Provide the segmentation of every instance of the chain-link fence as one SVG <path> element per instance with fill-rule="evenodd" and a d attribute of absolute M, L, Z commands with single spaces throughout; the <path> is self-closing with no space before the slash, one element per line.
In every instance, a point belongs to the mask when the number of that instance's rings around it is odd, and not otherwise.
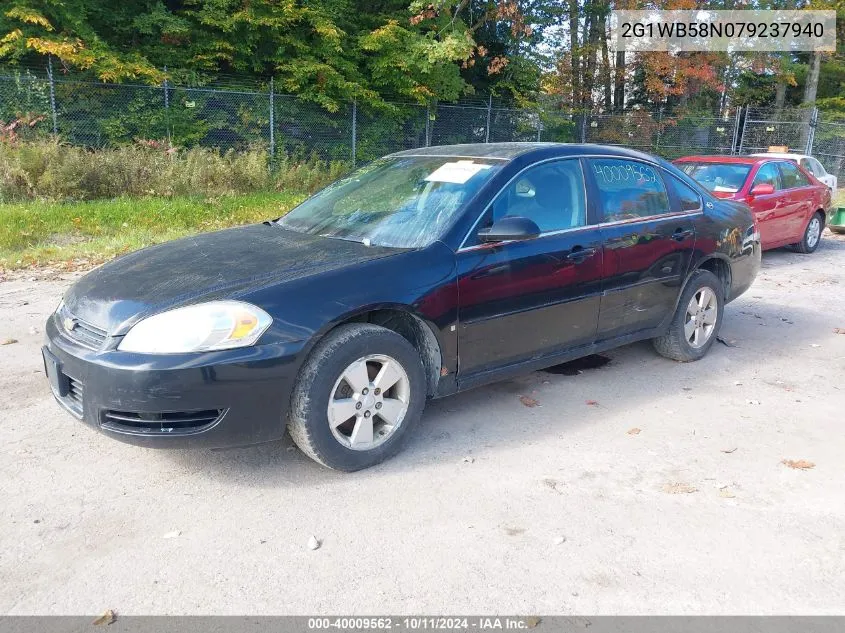
<path fill-rule="evenodd" d="M 378 107 L 350 102 L 331 111 L 316 104 L 276 92 L 272 81 L 260 87 L 239 85 L 191 87 L 166 82 L 161 86 L 102 83 L 55 73 L 49 65 L 44 69 L 0 69 L 0 122 L 18 121 L 25 137 L 55 136 L 69 143 L 95 148 L 148 140 L 164 141 L 175 147 L 203 146 L 235 151 L 256 146 L 265 147 L 272 158 L 283 155 L 302 157 L 316 155 L 323 159 L 362 162 L 398 150 L 443 144 L 523 141 L 587 142 L 628 146 L 672 158 L 693 154 L 737 154 L 765 151 L 772 145 L 786 146 L 792 151 L 814 154 L 831 174 L 842 175 L 845 170 L 845 120 L 834 120 L 812 108 L 737 108 L 720 117 L 680 114 L 638 109 L 616 114 L 578 115 L 551 101 L 536 108 L 517 108 L 489 97 L 425 105 L 389 99 Z"/>

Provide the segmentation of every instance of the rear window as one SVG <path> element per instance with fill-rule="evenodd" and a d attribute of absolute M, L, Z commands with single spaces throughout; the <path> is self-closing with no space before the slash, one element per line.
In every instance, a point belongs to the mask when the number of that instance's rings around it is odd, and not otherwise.
<path fill-rule="evenodd" d="M 709 162 L 705 163 L 685 162 L 675 164 L 680 169 L 698 182 L 710 192 L 735 193 L 741 189 L 746 180 L 751 169 L 751 165 L 746 164 L 718 163 Z"/>
<path fill-rule="evenodd" d="M 781 174 L 781 180 L 784 189 L 789 189 L 801 187 L 809 185 L 809 181 L 805 175 L 801 173 L 795 164 L 790 162 L 783 162 L 778 164 Z"/>
<path fill-rule="evenodd" d="M 602 222 L 613 222 L 665 214 L 670 212 L 668 196 L 662 179 L 653 167 L 644 163 L 620 159 L 593 159 L 591 162 L 600 199 Z"/>

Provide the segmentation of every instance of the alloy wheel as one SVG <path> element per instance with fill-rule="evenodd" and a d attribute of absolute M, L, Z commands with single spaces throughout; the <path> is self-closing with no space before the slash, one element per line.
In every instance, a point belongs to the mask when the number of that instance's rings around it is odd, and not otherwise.
<path fill-rule="evenodd" d="M 700 348 L 707 343 L 715 330 L 718 314 L 718 302 L 714 290 L 704 285 L 692 296 L 687 307 L 684 329 L 685 338 L 692 348 Z"/>
<path fill-rule="evenodd" d="M 344 446 L 353 450 L 370 450 L 384 443 L 397 431 L 407 413 L 410 394 L 410 382 L 406 371 L 398 361 L 386 355 L 368 355 L 353 362 L 343 371 L 335 383 L 327 408 L 328 421 L 335 439 Z"/>
<path fill-rule="evenodd" d="M 806 239 L 807 245 L 810 249 L 814 248 L 820 239 L 821 231 L 821 223 L 817 215 L 810 220 L 808 227 Z"/>

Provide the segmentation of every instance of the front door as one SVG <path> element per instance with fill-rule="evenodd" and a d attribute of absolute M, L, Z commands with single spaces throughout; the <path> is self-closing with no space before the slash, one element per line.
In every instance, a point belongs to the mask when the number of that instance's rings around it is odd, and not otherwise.
<path fill-rule="evenodd" d="M 596 340 L 602 341 L 658 327 L 674 313 L 676 301 L 691 261 L 695 243 L 695 219 L 701 216 L 703 199 L 692 187 L 648 163 L 625 159 L 591 159 L 589 171 L 598 208 L 603 249 L 603 290 Z"/>
<path fill-rule="evenodd" d="M 761 236 L 762 248 L 769 248 L 782 244 L 788 236 L 788 223 L 790 204 L 789 197 L 782 184 L 780 173 L 777 162 L 766 162 L 759 167 L 748 190 L 748 203 L 754 214 Z M 775 191 L 771 194 L 751 196 L 751 192 L 758 184 L 771 184 Z"/>
<path fill-rule="evenodd" d="M 525 360 L 592 343 L 594 339 L 600 302 L 602 253 L 598 228 L 588 225 L 583 172 L 579 159 L 564 159 L 544 163 L 528 168 L 513 179 L 499 194 L 483 215 L 477 228 L 484 228 L 507 215 L 531 218 L 540 228 L 541 234 L 533 239 L 492 244 L 481 243 L 474 233 L 457 253 L 459 305 L 459 373 L 462 378 Z"/>

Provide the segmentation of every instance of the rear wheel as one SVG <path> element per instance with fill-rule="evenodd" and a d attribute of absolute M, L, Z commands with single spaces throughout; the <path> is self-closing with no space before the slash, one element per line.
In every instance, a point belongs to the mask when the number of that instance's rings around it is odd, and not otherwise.
<path fill-rule="evenodd" d="M 653 339 L 653 344 L 657 352 L 666 357 L 681 362 L 697 361 L 705 355 L 715 340 L 721 325 L 724 302 L 724 290 L 721 282 L 712 272 L 705 270 L 697 270 L 691 276 L 682 294 L 666 335 Z"/>
<path fill-rule="evenodd" d="M 808 254 L 814 252 L 818 247 L 821 240 L 821 236 L 824 226 L 824 221 L 821 213 L 816 212 L 810 219 L 806 227 L 801 241 L 792 246 L 800 253 Z"/>
<path fill-rule="evenodd" d="M 426 396 L 426 383 L 421 361 L 415 348 L 404 338 L 391 330 L 370 324 L 349 324 L 338 328 L 317 345 L 302 368 L 293 393 L 288 425 L 291 436 L 299 448 L 311 458 L 330 468 L 346 471 L 355 471 L 378 463 L 398 452 L 404 438 L 421 416 Z"/>

